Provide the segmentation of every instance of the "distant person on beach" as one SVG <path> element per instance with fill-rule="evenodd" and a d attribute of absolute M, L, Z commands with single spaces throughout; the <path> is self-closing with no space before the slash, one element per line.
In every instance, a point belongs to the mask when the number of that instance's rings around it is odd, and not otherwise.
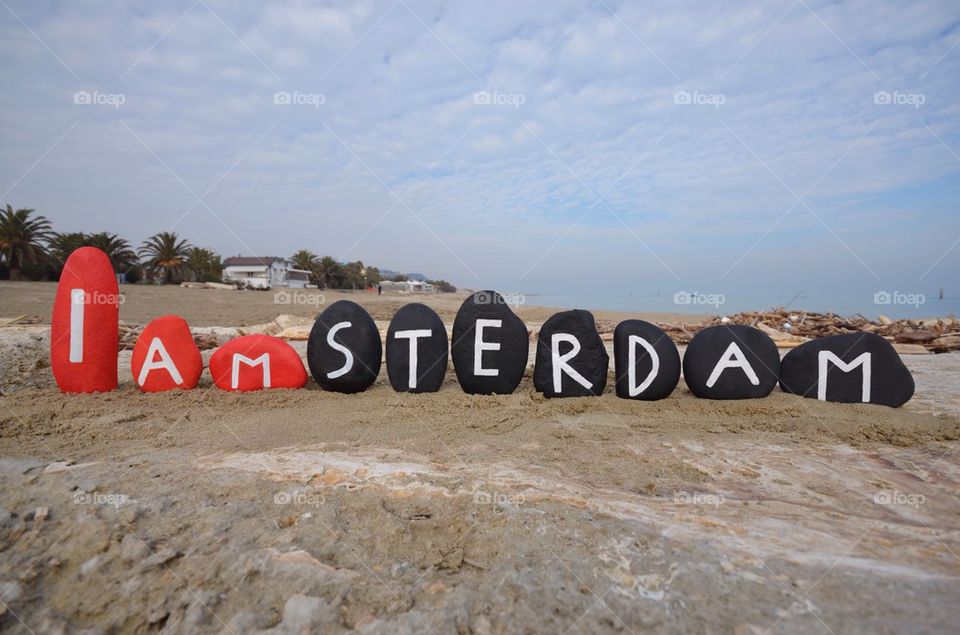
<path fill-rule="evenodd" d="M 378 284 L 377 288 L 378 292 L 378 296 L 382 295 L 382 285 Z"/>

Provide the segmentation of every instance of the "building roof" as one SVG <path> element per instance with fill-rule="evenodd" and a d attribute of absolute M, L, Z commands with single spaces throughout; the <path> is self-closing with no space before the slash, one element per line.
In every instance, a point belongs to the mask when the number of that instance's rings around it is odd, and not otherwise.
<path fill-rule="evenodd" d="M 253 256 L 249 257 L 239 256 L 234 257 L 228 257 L 223 262 L 223 266 L 227 267 L 232 266 L 267 266 L 277 261 L 284 262 L 285 258 L 266 256 L 261 257 Z"/>

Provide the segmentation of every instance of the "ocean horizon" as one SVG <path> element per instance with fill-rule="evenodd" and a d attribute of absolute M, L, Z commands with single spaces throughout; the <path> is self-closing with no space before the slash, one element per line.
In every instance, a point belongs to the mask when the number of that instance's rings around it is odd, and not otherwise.
<path fill-rule="evenodd" d="M 935 290 L 929 294 L 917 293 L 908 294 L 894 290 L 835 297 L 810 294 L 790 295 L 735 295 L 699 293 L 692 290 L 688 292 L 654 294 L 564 293 L 535 293 L 505 292 L 504 296 L 510 304 L 524 304 L 561 309 L 580 308 L 590 310 L 672 313 L 707 315 L 730 315 L 747 311 L 761 311 L 781 307 L 793 310 L 835 314 L 847 317 L 860 315 L 875 321 L 880 314 L 893 319 L 917 319 L 960 315 L 960 298 L 954 297 L 939 298 L 939 291 Z"/>

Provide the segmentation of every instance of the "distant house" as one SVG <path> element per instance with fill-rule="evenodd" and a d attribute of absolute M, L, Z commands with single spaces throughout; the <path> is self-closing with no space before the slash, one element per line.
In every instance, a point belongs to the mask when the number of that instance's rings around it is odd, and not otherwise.
<path fill-rule="evenodd" d="M 398 282 L 386 280 L 380 283 L 382 290 L 386 292 L 397 292 L 403 294 L 431 294 L 436 293 L 436 289 L 434 285 L 422 281 L 410 280 Z"/>
<path fill-rule="evenodd" d="M 277 257 L 246 257 L 238 256 L 226 258 L 223 263 L 223 278 L 225 282 L 237 282 L 253 288 L 266 289 L 282 287 L 291 288 L 305 288 L 310 286 L 310 271 L 295 269 L 288 260 Z"/>

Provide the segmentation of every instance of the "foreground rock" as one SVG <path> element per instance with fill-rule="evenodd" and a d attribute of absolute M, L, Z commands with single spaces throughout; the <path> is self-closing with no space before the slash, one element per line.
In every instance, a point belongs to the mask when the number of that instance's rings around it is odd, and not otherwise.
<path fill-rule="evenodd" d="M 690 342 L 683 358 L 683 374 L 686 383 L 696 397 L 711 399 L 742 399 L 767 397 L 776 385 L 779 378 L 780 357 L 776 345 L 769 336 L 757 329 L 741 325 L 720 325 L 703 329 Z"/>
<path fill-rule="evenodd" d="M 120 299 L 116 277 L 112 264 L 104 252 L 93 247 L 82 247 L 71 253 L 64 265 L 57 287 L 51 323 L 51 365 L 57 385 L 65 392 L 86 393 L 116 390 L 118 380 L 117 359 L 119 343 L 119 307 Z"/>
<path fill-rule="evenodd" d="M 645 400 L 658 400 L 669 396 L 677 386 L 681 372 L 681 361 L 678 349 L 668 335 L 658 326 L 642 320 L 626 320 L 619 323 L 614 332 L 615 381 L 616 393 L 621 398 Z"/>
<path fill-rule="evenodd" d="M 197 387 L 203 368 L 202 356 L 194 340 L 187 322 L 181 317 L 174 315 L 167 315 L 156 319 L 150 322 L 140 335 L 133 350 L 130 367 L 135 382 L 144 392 L 160 392 L 177 388 L 192 389 Z"/>
<path fill-rule="evenodd" d="M 327 390 L 344 393 L 362 392 L 374 383 L 379 373 L 382 355 L 382 343 L 375 323 L 367 311 L 356 302 L 341 300 L 329 306 L 317 317 L 308 339 L 307 358 L 311 374 L 320 386 Z"/>
<path fill-rule="evenodd" d="M 500 294 L 491 290 L 477 291 L 464 301 L 457 313 L 452 330 L 452 357 L 457 378 L 464 392 L 471 394 L 510 394 L 516 389 L 525 372 L 529 349 L 528 331 L 522 320 L 514 314 Z"/>
<path fill-rule="evenodd" d="M 438 391 L 446 375 L 449 353 L 446 328 L 437 313 L 424 304 L 414 303 L 403 306 L 394 316 L 387 331 L 386 352 L 386 363 L 389 380 L 394 390 L 418 393 Z"/>
<path fill-rule="evenodd" d="M 602 394 L 606 385 L 609 356 L 597 330 L 593 315 L 585 310 L 573 310 L 555 314 L 545 322 L 539 332 L 535 366 L 533 377 L 535 389 L 548 397 L 595 396 Z"/>
<path fill-rule="evenodd" d="M 288 343 L 276 337 L 264 335 L 249 335 L 232 340 L 215 352 L 210 361 L 210 372 L 216 385 L 223 390 L 234 391 L 248 391 L 269 388 L 301 388 L 306 384 L 307 374 L 299 355 Z"/>
<path fill-rule="evenodd" d="M 913 377 L 892 345 L 885 338 L 869 333 L 857 333 L 820 338 L 804 344 L 790 351 L 781 362 L 780 387 L 786 392 L 827 401 L 846 403 L 869 403 L 898 407 L 906 403 L 913 396 L 915 388 Z"/>

